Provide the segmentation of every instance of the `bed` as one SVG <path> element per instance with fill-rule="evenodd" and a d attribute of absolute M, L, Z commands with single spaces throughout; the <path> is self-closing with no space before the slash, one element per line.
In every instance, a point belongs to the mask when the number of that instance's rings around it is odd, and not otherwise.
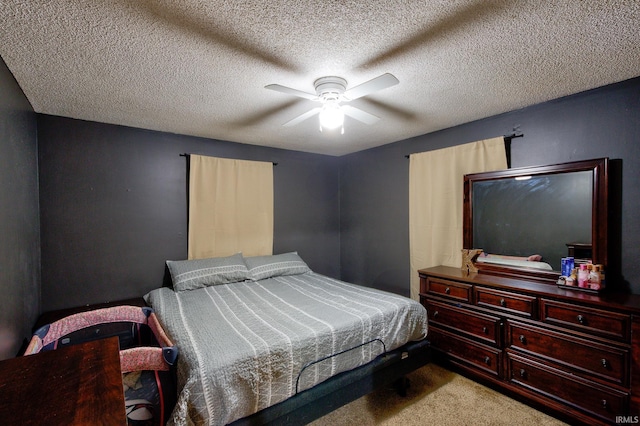
<path fill-rule="evenodd" d="M 542 257 L 539 255 L 533 255 L 526 257 L 501 255 L 482 253 L 475 261 L 479 263 L 488 263 L 497 265 L 530 268 L 535 268 L 545 270 L 551 270 L 553 269 L 551 265 L 542 261 Z"/>
<path fill-rule="evenodd" d="M 336 280 L 313 272 L 295 252 L 280 255 L 243 258 L 241 254 L 223 258 L 168 262 L 174 289 L 164 287 L 151 291 L 144 298 L 153 308 L 168 335 L 180 350 L 177 366 L 178 396 L 169 424 L 278 423 L 309 410 L 300 407 L 315 405 L 316 399 L 324 399 L 327 410 L 334 408 L 339 390 L 357 385 L 343 396 L 350 400 L 368 391 L 373 382 L 389 380 L 424 363 L 425 358 L 408 356 L 413 349 L 422 353 L 428 345 L 426 310 L 419 303 L 401 296 Z"/>

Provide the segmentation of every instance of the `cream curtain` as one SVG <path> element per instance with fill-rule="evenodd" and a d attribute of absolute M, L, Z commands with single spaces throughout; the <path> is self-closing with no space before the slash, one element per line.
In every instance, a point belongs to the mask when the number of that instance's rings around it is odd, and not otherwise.
<path fill-rule="evenodd" d="M 419 300 L 419 278 L 417 274 L 418 269 L 441 265 L 460 267 L 462 259 L 461 253 L 463 238 L 463 178 L 465 174 L 505 169 L 507 168 L 506 155 L 503 136 L 443 149 L 410 155 L 409 198 L 410 263 L 411 269 L 411 298 Z"/>
<path fill-rule="evenodd" d="M 189 222 L 188 259 L 194 259 L 227 256 L 240 252 L 247 256 L 264 255 L 272 254 L 273 240 L 273 163 L 230 159 L 190 155 L 189 197 Z"/>

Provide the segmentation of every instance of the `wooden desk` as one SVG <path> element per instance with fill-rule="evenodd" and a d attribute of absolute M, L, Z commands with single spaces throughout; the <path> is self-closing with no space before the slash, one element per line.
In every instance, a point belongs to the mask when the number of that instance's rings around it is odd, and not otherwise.
<path fill-rule="evenodd" d="M 113 337 L 41 353 L 0 361 L 0 418 L 3 425 L 126 425 L 126 418 L 122 380 L 119 357 L 119 345 L 117 337 Z"/>

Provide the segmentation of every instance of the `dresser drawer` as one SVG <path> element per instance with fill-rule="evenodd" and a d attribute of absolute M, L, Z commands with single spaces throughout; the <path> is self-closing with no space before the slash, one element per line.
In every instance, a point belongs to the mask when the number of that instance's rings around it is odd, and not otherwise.
<path fill-rule="evenodd" d="M 627 349 L 606 345 L 583 339 L 564 333 L 560 333 L 540 328 L 527 324 L 509 321 L 507 323 L 506 343 L 508 347 L 530 353 L 544 358 L 565 367 L 624 386 L 628 385 L 629 353 Z"/>
<path fill-rule="evenodd" d="M 435 327 L 429 327 L 429 339 L 434 349 L 443 353 L 458 361 L 469 364 L 493 375 L 500 376 L 500 370 L 502 353 L 499 349 L 486 346 Z"/>
<path fill-rule="evenodd" d="M 427 280 L 427 293 L 441 297 L 462 302 L 471 303 L 472 291 L 472 285 L 452 281 L 429 277 Z"/>
<path fill-rule="evenodd" d="M 426 305 L 430 324 L 438 325 L 480 340 L 484 343 L 499 347 L 501 342 L 500 333 L 500 318 L 467 310 L 463 308 L 437 302 L 430 300 L 426 300 Z"/>
<path fill-rule="evenodd" d="M 541 299 L 541 308 L 542 320 L 548 323 L 570 328 L 592 334 L 598 335 L 609 338 L 614 338 L 625 342 L 630 339 L 631 319 L 629 315 L 564 303 L 550 300 Z"/>
<path fill-rule="evenodd" d="M 488 308 L 495 309 L 508 313 L 523 316 L 529 318 L 534 318 L 536 310 L 536 297 L 480 287 L 476 287 L 476 305 L 483 306 Z"/>
<path fill-rule="evenodd" d="M 548 397 L 570 405 L 611 422 L 615 421 L 615 417 L 627 412 L 629 398 L 628 394 L 614 389 L 547 366 L 530 359 L 507 352 L 507 379 L 511 382 Z"/>

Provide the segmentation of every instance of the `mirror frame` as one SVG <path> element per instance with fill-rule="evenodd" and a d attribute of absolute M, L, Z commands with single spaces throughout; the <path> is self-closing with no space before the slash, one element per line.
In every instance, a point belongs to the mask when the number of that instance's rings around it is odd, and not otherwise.
<path fill-rule="evenodd" d="M 591 227 L 592 241 L 592 263 L 597 264 L 603 264 L 606 271 L 608 264 L 608 228 L 609 194 L 609 158 L 604 158 L 542 166 L 516 168 L 498 171 L 470 174 L 464 175 L 463 228 L 463 249 L 483 248 L 473 246 L 473 182 L 513 178 L 520 176 L 556 174 L 583 171 L 591 171 L 593 175 L 592 208 L 592 223 Z M 558 271 L 549 271 L 532 268 L 507 266 L 476 262 L 475 265 L 480 273 L 484 273 L 526 279 L 548 283 L 556 284 L 559 275 Z"/>

